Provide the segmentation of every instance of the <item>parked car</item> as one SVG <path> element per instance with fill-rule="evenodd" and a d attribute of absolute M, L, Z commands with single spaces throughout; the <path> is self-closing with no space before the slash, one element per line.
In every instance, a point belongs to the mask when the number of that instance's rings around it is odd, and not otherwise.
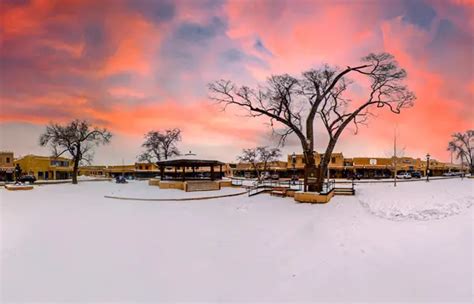
<path fill-rule="evenodd" d="M 116 175 L 115 181 L 116 179 L 116 183 L 120 183 L 120 184 L 124 183 L 128 183 L 125 177 L 121 175 L 117 176 Z"/>
<path fill-rule="evenodd" d="M 404 173 L 400 173 L 395 176 L 399 179 L 411 179 L 412 177 L 412 175 L 410 173 L 406 172 Z"/>
<path fill-rule="evenodd" d="M 441 175 L 445 176 L 454 176 L 453 172 L 446 172 Z"/>
<path fill-rule="evenodd" d="M 411 175 L 413 178 L 421 178 L 422 177 L 420 172 L 412 172 Z"/>
<path fill-rule="evenodd" d="M 278 180 L 279 179 L 279 175 L 277 174 L 273 174 L 272 176 L 271 174 L 271 179 L 274 180 Z"/>
<path fill-rule="evenodd" d="M 36 180 L 35 176 L 33 175 L 25 175 L 20 177 L 16 180 L 19 182 L 26 183 L 26 182 L 30 183 L 34 183 Z"/>
<path fill-rule="evenodd" d="M 354 180 L 358 179 L 356 180 L 360 180 L 362 178 L 362 174 L 356 173 L 358 174 L 353 174 L 350 178 L 350 179 Z"/>

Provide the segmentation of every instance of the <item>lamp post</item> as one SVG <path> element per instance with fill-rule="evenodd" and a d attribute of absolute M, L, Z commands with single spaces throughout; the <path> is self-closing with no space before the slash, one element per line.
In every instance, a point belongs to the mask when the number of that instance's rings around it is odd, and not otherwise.
<path fill-rule="evenodd" d="M 429 167 L 430 161 L 430 155 L 428 152 L 426 156 L 427 161 L 426 170 L 426 182 L 429 182 L 429 175 L 430 171 Z"/>

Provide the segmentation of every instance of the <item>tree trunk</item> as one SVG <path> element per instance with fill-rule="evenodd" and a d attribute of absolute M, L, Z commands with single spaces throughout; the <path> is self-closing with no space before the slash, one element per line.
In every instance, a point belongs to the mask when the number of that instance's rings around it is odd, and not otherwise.
<path fill-rule="evenodd" d="M 324 181 L 326 174 L 327 170 L 328 172 L 329 163 L 331 160 L 332 153 L 336 145 L 336 141 L 330 141 L 319 164 L 318 173 L 318 179 L 316 183 L 316 191 L 321 192 L 323 189 Z"/>
<path fill-rule="evenodd" d="M 73 184 L 77 184 L 78 182 L 77 176 L 78 176 L 79 159 L 77 156 L 74 160 L 73 172 L 72 181 Z"/>
<path fill-rule="evenodd" d="M 257 182 L 259 183 L 261 182 L 261 178 L 260 173 L 258 169 L 258 164 L 252 163 L 252 166 L 257 176 Z"/>
<path fill-rule="evenodd" d="M 308 150 L 304 152 L 304 159 L 305 163 L 304 172 L 304 192 L 308 191 L 312 192 L 317 190 L 314 183 L 308 183 L 308 178 L 317 178 L 317 176 L 314 176 L 315 172 L 317 173 L 315 163 L 314 154 L 312 151 Z"/>
<path fill-rule="evenodd" d="M 329 164 L 331 159 L 332 153 L 335 147 L 337 140 L 337 139 L 332 138 L 329 142 L 326 150 L 320 162 L 319 168 L 318 171 L 318 179 L 316 185 L 316 190 L 317 192 L 321 192 L 323 190 L 323 186 L 325 177 L 325 173 L 327 172 Z"/>

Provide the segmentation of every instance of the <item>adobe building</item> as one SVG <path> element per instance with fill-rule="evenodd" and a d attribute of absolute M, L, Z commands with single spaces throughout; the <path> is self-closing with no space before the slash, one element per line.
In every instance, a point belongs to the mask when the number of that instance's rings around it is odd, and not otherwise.
<path fill-rule="evenodd" d="M 80 168 L 80 175 L 93 176 L 102 176 L 113 177 L 120 176 L 131 177 L 141 179 L 155 178 L 161 174 L 157 163 L 137 162 L 133 164 L 101 166 L 88 166 Z M 232 164 L 223 164 L 221 165 L 216 165 L 212 167 L 208 166 L 180 167 L 178 166 L 165 166 L 164 173 L 166 177 L 171 178 L 182 176 L 183 172 L 187 175 L 193 175 L 196 177 L 205 178 L 210 176 L 212 171 L 218 177 L 231 176 L 232 172 Z M 103 175 L 97 173 L 103 173 Z"/>
<path fill-rule="evenodd" d="M 13 181 L 14 179 L 14 156 L 13 152 L 5 151 L 0 151 L 0 181 Z"/>
<path fill-rule="evenodd" d="M 37 180 L 57 180 L 68 179 L 72 178 L 73 168 L 72 160 L 62 157 L 41 156 L 35 155 L 27 155 L 14 161 L 15 167 L 18 163 L 22 171 L 22 175 L 34 175 Z"/>
<path fill-rule="evenodd" d="M 422 176 L 426 176 L 427 162 L 417 158 L 405 157 L 391 158 L 371 157 L 364 157 L 344 158 L 343 153 L 333 153 L 329 165 L 329 174 L 331 178 L 350 178 L 357 175 L 363 178 L 388 178 L 393 177 L 396 168 L 396 173 L 413 172 L 420 172 Z M 272 174 L 276 174 L 280 177 L 287 178 L 297 174 L 300 178 L 304 176 L 304 162 L 303 154 L 289 154 L 286 162 L 278 161 L 269 163 L 267 171 Z M 448 172 L 457 172 L 461 171 L 461 166 L 457 164 L 444 163 L 431 159 L 429 163 L 430 176 L 438 176 Z M 234 176 L 245 177 L 256 177 L 255 169 L 248 163 L 239 163 L 232 170 Z M 323 155 L 315 152 L 315 165 L 318 166 Z M 261 170 L 264 164 L 258 164 Z"/>
<path fill-rule="evenodd" d="M 231 173 L 225 176 L 239 176 L 249 178 L 253 178 L 257 177 L 256 172 L 252 164 L 248 163 L 239 163 L 235 165 L 227 164 Z M 267 163 L 267 171 L 271 174 L 277 174 L 280 176 L 286 176 L 288 169 L 287 162 L 281 161 L 273 161 Z M 255 164 L 261 173 L 265 164 L 262 163 Z"/>
<path fill-rule="evenodd" d="M 106 176 L 106 166 L 81 166 L 80 168 L 79 166 L 78 174 L 81 176 L 100 177 L 102 177 Z"/>
<path fill-rule="evenodd" d="M 137 178 L 152 178 L 158 175 L 159 171 L 157 165 L 153 163 L 137 162 L 133 164 L 119 165 L 111 165 L 104 167 L 103 171 L 105 176 L 110 177 L 114 177 L 121 176 Z"/>

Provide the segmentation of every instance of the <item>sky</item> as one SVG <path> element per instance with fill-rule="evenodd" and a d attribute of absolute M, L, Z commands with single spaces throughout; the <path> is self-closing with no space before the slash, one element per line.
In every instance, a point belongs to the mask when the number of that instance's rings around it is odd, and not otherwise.
<path fill-rule="evenodd" d="M 38 146 L 38 138 L 49 122 L 66 123 L 76 118 L 86 119 L 95 125 L 108 128 L 114 136 L 110 145 L 96 149 L 94 164 L 116 164 L 135 162 L 140 152 L 144 134 L 148 131 L 179 127 L 182 131 L 182 140 L 178 146 L 182 152 L 191 150 L 200 157 L 232 162 L 243 148 L 277 144 L 267 120 L 245 117 L 239 109 L 230 107 L 225 111 L 208 98 L 207 83 L 220 79 L 228 79 L 240 84 L 256 87 L 272 75 L 287 73 L 297 76 L 306 70 L 326 64 L 342 67 L 360 64 L 360 58 L 370 53 L 387 52 L 393 54 L 398 62 L 408 73 L 406 84 L 418 96 L 415 105 L 396 116 L 385 109 L 376 110 L 367 127 L 362 127 L 356 135 L 351 127 L 346 130 L 335 149 L 348 157 L 363 156 L 389 157 L 393 152 L 393 138 L 395 132 L 402 155 L 424 158 L 428 151 L 435 159 L 450 161 L 446 147 L 452 133 L 473 128 L 474 112 L 472 104 L 474 91 L 473 65 L 474 0 L 404 1 L 321 1 L 315 0 L 227 1 L 199 0 L 173 1 L 121 0 L 87 1 L 0 0 L 0 150 L 14 151 L 16 157 L 31 153 L 49 155 L 49 150 Z M 302 151 L 296 138 L 290 138 L 282 149 L 284 154 Z M 324 131 L 319 126 L 316 136 L 316 150 L 322 151 L 327 141 Z"/>

